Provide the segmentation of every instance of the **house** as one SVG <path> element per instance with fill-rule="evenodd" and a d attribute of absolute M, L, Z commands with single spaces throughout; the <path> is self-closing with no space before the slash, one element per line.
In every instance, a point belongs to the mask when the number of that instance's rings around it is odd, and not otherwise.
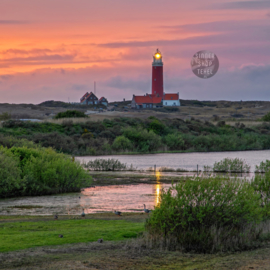
<path fill-rule="evenodd" d="M 131 108 L 138 108 L 136 109 L 145 108 L 153 108 L 162 107 L 162 97 L 150 95 L 146 94 L 145 96 L 135 96 L 134 94 L 131 103 Z"/>
<path fill-rule="evenodd" d="M 170 94 L 164 94 L 162 102 L 163 106 L 180 106 L 179 95 L 179 93 L 176 94 L 174 93 Z"/>
<path fill-rule="evenodd" d="M 90 105 L 98 104 L 98 99 L 95 95 L 95 94 L 91 92 L 89 94 L 88 92 L 80 99 L 80 103 L 83 104 L 87 104 L 85 105 L 92 104 Z"/>
<path fill-rule="evenodd" d="M 98 102 L 98 103 L 103 105 L 108 106 L 108 101 L 105 97 L 101 97 Z"/>

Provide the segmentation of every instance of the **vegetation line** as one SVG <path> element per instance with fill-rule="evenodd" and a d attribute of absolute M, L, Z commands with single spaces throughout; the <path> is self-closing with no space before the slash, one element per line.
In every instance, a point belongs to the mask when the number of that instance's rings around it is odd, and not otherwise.
<path fill-rule="evenodd" d="M 215 124 L 207 121 L 202 121 L 194 119 L 184 121 L 180 119 L 165 119 L 161 120 L 152 116 L 146 119 L 120 117 L 112 120 L 106 119 L 102 121 L 96 122 L 89 119 L 84 122 L 76 123 L 71 120 L 64 120 L 59 124 L 44 122 L 37 123 L 24 121 L 12 120 L 8 120 L 3 122 L 0 128 L 0 144 L 5 145 L 6 137 L 14 137 L 27 140 L 32 141 L 44 147 L 52 147 L 57 151 L 77 156 L 90 155 L 101 155 L 122 154 L 167 153 L 204 152 L 237 151 L 270 149 L 270 123 L 263 122 L 255 127 L 245 127 L 245 125 L 237 122 L 235 126 L 227 125 L 224 121 L 220 121 Z"/>

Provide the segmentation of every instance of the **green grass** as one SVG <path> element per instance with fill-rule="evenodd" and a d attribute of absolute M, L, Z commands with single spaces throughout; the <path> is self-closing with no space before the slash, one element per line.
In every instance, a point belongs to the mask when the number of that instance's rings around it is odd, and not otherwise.
<path fill-rule="evenodd" d="M 34 247 L 43 246 L 67 244 L 98 241 L 97 240 L 102 237 L 104 241 L 109 241 L 122 240 L 135 237 L 144 230 L 144 223 L 140 222 L 140 223 L 131 222 L 123 220 L 89 220 L 68 220 L 28 222 L 9 222 L 0 224 L 0 252 L 6 252 Z M 59 234 L 63 234 L 63 238 L 59 238 Z"/>

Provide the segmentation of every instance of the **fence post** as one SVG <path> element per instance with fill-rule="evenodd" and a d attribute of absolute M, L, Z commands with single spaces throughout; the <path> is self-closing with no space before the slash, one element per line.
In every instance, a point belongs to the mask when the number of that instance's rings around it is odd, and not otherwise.
<path fill-rule="evenodd" d="M 156 172 L 156 165 L 154 165 L 154 172 Z"/>
<path fill-rule="evenodd" d="M 199 171 L 198 168 L 198 163 L 197 165 L 197 176 Z"/>

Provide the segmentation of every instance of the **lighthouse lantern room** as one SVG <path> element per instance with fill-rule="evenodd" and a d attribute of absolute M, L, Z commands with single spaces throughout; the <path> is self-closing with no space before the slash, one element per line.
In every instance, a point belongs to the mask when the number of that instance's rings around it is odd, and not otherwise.
<path fill-rule="evenodd" d="M 163 67 L 162 56 L 161 52 L 157 49 L 157 50 L 153 56 L 152 71 L 152 95 L 155 96 L 159 97 L 163 97 L 164 92 L 163 85 Z"/>

